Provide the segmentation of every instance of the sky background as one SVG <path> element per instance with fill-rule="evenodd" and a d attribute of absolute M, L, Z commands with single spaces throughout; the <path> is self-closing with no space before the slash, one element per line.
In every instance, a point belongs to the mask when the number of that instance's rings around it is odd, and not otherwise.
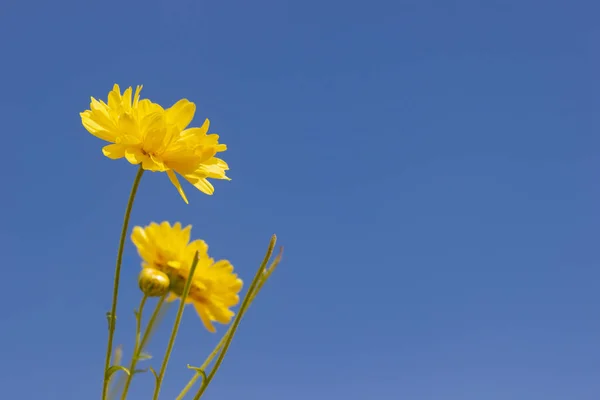
<path fill-rule="evenodd" d="M 596 400 L 600 397 L 599 134 L 599 4 L 594 1 L 327 1 L 205 1 L 196 0 L 98 1 L 3 1 L 0 7 L 0 104 L 3 158 L 0 237 L 4 310 L 0 318 L 0 388 L 4 399 L 99 399 L 116 248 L 125 205 L 136 168 L 123 160 L 111 161 L 101 154 L 103 142 L 84 131 L 78 113 L 89 107 L 89 96 L 105 99 L 113 84 L 145 86 L 141 94 L 167 106 L 184 97 L 197 103 L 195 126 L 210 117 L 212 130 L 230 147 L 223 157 L 230 165 L 231 182 L 216 181 L 212 198 L 185 185 L 190 204 L 186 206 L 164 174 L 145 174 L 132 216 L 132 226 L 165 220 L 193 225 L 192 236 L 207 240 L 213 257 L 229 259 L 248 281 L 259 264 L 273 232 L 285 247 L 284 262 L 251 308 L 206 399 L 491 400 Z M 191 375 L 185 363 L 199 365 L 219 337 L 206 332 L 193 310 L 187 309 L 160 398 L 172 400 Z M 124 255 L 117 340 L 130 355 L 134 329 L 133 311 L 141 297 L 136 282 L 140 261 L 129 239 Z M 134 382 L 131 399 L 146 399 L 153 378 L 146 374 Z M 170 325 L 163 326 L 149 349 L 160 361 Z"/>

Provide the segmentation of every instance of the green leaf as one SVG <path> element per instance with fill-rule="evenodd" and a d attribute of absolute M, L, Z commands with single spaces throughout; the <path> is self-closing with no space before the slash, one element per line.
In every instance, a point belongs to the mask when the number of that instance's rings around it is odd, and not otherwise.
<path fill-rule="evenodd" d="M 153 375 L 154 375 L 155 381 L 155 392 L 157 388 L 158 388 L 160 380 L 158 375 L 154 368 L 150 367 L 149 368 L 148 368 Z"/>
<path fill-rule="evenodd" d="M 158 375 L 156 371 L 155 372 L 154 368 L 150 367 L 148 368 L 150 371 L 154 376 L 157 381 L 158 381 Z"/>
<path fill-rule="evenodd" d="M 106 379 L 109 380 L 114 373 L 120 370 L 124 372 L 128 375 L 130 375 L 130 371 L 125 367 L 118 365 L 114 365 L 110 367 L 109 367 L 106 372 Z"/>
<path fill-rule="evenodd" d="M 126 375 L 124 374 L 118 377 L 115 382 L 112 386 L 108 395 L 108 400 L 115 400 L 117 397 L 117 393 L 119 393 L 124 385 L 126 379 Z M 122 345 L 119 345 L 115 350 L 115 352 L 113 364 L 116 366 L 121 365 L 122 356 L 123 354 Z M 117 371 L 115 370 L 113 373 Z"/>

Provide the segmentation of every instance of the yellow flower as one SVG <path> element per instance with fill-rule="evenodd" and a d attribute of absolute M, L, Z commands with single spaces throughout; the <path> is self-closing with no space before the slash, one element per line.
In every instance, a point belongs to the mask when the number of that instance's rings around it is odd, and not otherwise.
<path fill-rule="evenodd" d="M 201 240 L 190 241 L 191 225 L 183 228 L 180 223 L 175 223 L 172 227 L 167 221 L 160 224 L 152 223 L 145 227 L 135 226 L 131 237 L 143 261 L 142 268 L 151 268 L 164 273 L 170 278 L 170 294 L 169 301 L 175 300 L 181 296 L 187 278 L 189 274 L 195 252 L 198 251 L 198 263 L 193 277 L 189 295 L 185 302 L 192 304 L 208 331 L 214 332 L 215 328 L 212 322 L 226 324 L 230 322 L 235 313 L 229 309 L 239 303 L 239 293 L 242 288 L 243 283 L 234 272 L 233 267 L 227 260 L 216 261 L 208 256 L 208 245 Z"/>
<path fill-rule="evenodd" d="M 209 127 L 208 118 L 200 128 L 187 128 L 194 116 L 196 108 L 195 104 L 185 99 L 180 100 L 167 110 L 147 99 L 140 99 L 141 86 L 137 86 L 133 99 L 131 86 L 121 94 L 119 87 L 116 83 L 108 96 L 108 102 L 99 101 L 92 97 L 90 108 L 80 114 L 83 126 L 94 136 L 111 143 L 103 148 L 103 154 L 110 159 L 126 158 L 132 164 L 141 164 L 143 169 L 158 172 L 165 172 L 186 203 L 189 203 L 175 173 L 179 174 L 201 191 L 210 195 L 214 193 L 214 188 L 207 178 L 230 180 L 225 173 L 229 168 L 226 162 L 214 156 L 218 153 L 225 151 L 227 146 L 218 142 L 219 136 L 215 134 L 207 134 Z"/>

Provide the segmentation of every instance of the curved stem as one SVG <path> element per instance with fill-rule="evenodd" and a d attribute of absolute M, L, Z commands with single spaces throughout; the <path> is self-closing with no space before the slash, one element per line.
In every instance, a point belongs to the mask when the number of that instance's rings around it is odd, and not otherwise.
<path fill-rule="evenodd" d="M 124 217 L 117 256 L 114 279 L 111 311 L 108 316 L 109 322 L 109 334 L 104 369 L 104 375 L 102 395 L 103 400 L 106 398 L 108 387 L 109 379 L 107 379 L 107 371 L 110 366 L 116 319 L 116 314 L 120 276 L 120 272 L 122 263 L 122 259 L 126 237 L 128 230 L 129 221 L 133 205 L 139 184 L 144 171 L 140 165 L 132 186 Z"/>
<path fill-rule="evenodd" d="M 157 400 L 160 392 L 161 386 L 164 376 L 174 344 L 182 317 L 184 308 L 186 304 L 186 300 L 189 294 L 194 275 L 198 262 L 198 252 L 196 251 L 185 285 L 183 292 L 180 298 L 180 303 L 172 331 L 161 367 L 160 371 L 156 380 L 156 384 L 154 393 L 153 400 Z"/>
<path fill-rule="evenodd" d="M 239 311 L 231 327 L 231 331 L 226 335 L 222 350 L 217 359 L 211 371 L 206 380 L 203 381 L 193 400 L 199 400 L 214 377 L 220 366 L 231 343 L 236 330 L 239 325 L 243 315 L 253 299 L 257 288 L 262 286 L 261 282 L 267 269 L 267 264 L 272 255 L 276 242 L 276 236 L 273 235 L 264 259 L 253 280 L 243 301 Z"/>

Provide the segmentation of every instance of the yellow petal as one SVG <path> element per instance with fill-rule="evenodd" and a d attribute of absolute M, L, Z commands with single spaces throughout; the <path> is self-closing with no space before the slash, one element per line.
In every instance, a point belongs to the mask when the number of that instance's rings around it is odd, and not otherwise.
<path fill-rule="evenodd" d="M 141 137 L 139 135 L 139 131 L 136 130 L 136 134 L 134 135 L 128 134 L 127 132 L 123 132 L 117 137 L 116 138 L 115 143 L 119 144 L 128 145 L 141 145 L 142 143 Z"/>
<path fill-rule="evenodd" d="M 206 147 L 200 146 L 196 151 L 196 154 L 200 159 L 203 164 L 216 155 L 216 148 L 212 146 Z"/>
<path fill-rule="evenodd" d="M 143 154 L 140 148 L 134 147 L 128 147 L 125 151 L 125 158 L 131 163 L 135 165 L 139 164 L 149 157 Z"/>
<path fill-rule="evenodd" d="M 175 269 L 180 269 L 181 267 L 181 262 L 179 261 L 167 261 L 166 265 L 167 264 L 170 268 L 171 267 Z"/>
<path fill-rule="evenodd" d="M 125 155 L 126 147 L 120 144 L 113 144 L 103 147 L 102 151 L 105 156 L 111 159 L 119 159 L 124 157 Z"/>
<path fill-rule="evenodd" d="M 233 267 L 229 261 L 227 260 L 219 260 L 212 265 L 212 268 L 225 270 L 227 272 L 231 272 L 233 271 Z"/>
<path fill-rule="evenodd" d="M 225 307 L 214 304 L 210 302 L 206 305 L 210 312 L 213 317 L 214 321 L 218 322 L 222 324 L 228 324 L 231 320 L 234 315 L 234 312 Z"/>
<path fill-rule="evenodd" d="M 168 140 L 166 137 L 169 133 L 164 119 L 160 113 L 154 113 L 144 119 L 141 123 L 145 126 L 141 130 L 145 132 L 144 143 L 144 147 L 147 152 L 162 152 L 163 143 Z"/>
<path fill-rule="evenodd" d="M 139 226 L 135 226 L 132 232 L 131 238 L 135 245 L 140 245 L 145 242 L 145 238 L 146 238 L 145 232 L 143 228 Z"/>
<path fill-rule="evenodd" d="M 214 188 L 212 184 L 206 179 L 205 178 L 201 178 L 192 174 L 193 175 L 186 175 L 183 177 L 187 180 L 195 187 L 199 190 L 206 194 L 211 195 L 214 193 Z"/>
<path fill-rule="evenodd" d="M 211 319 L 208 310 L 202 305 L 198 303 L 194 303 L 194 307 L 202 321 L 207 330 L 212 333 L 216 332 L 215 326 L 211 323 Z"/>
<path fill-rule="evenodd" d="M 152 168 L 148 168 L 154 171 L 166 171 L 167 169 L 164 164 L 164 163 L 160 158 L 153 155 L 150 155 L 149 157 L 153 164 L 153 166 Z"/>
<path fill-rule="evenodd" d="M 202 140 L 203 140 L 207 133 L 209 128 L 210 123 L 209 119 L 205 119 L 205 120 L 202 126 L 198 128 L 191 128 L 181 131 L 181 137 L 187 140 L 191 140 L 192 137 L 198 140 L 198 144 Z"/>
<path fill-rule="evenodd" d="M 120 109 L 121 103 L 121 97 L 119 85 L 115 84 L 112 91 L 109 93 L 108 98 L 108 104 L 109 108 L 116 110 Z"/>
<path fill-rule="evenodd" d="M 139 137 L 138 131 L 137 124 L 133 117 L 128 112 L 120 116 L 119 123 L 119 128 L 122 133 L 129 136 L 135 137 Z"/>
<path fill-rule="evenodd" d="M 103 140 L 110 142 L 116 142 L 116 137 L 114 131 L 107 130 L 106 128 L 98 123 L 92 119 L 92 112 L 89 110 L 81 113 L 80 114 L 83 126 L 88 132 L 97 137 Z"/>
<path fill-rule="evenodd" d="M 151 102 L 148 98 L 139 100 L 137 111 L 138 113 L 138 119 L 143 120 L 147 116 L 153 113 L 164 113 L 164 109 L 159 104 Z"/>
<path fill-rule="evenodd" d="M 226 171 L 229 169 L 227 164 L 222 160 L 214 157 L 205 161 L 203 164 L 199 165 L 195 173 L 198 176 L 209 178 L 231 180 L 230 178 L 226 176 Z"/>
<path fill-rule="evenodd" d="M 105 129 L 109 131 L 116 129 L 116 125 L 115 121 L 111 115 L 109 111 L 109 107 L 104 103 L 102 101 L 98 101 L 92 97 L 91 99 L 90 108 L 91 113 L 89 118 L 91 118 Z"/>
<path fill-rule="evenodd" d="M 177 300 L 178 298 L 179 297 L 172 293 L 170 293 L 166 300 L 167 302 L 171 302 Z"/>
<path fill-rule="evenodd" d="M 207 257 L 208 250 L 208 246 L 205 241 L 199 239 L 197 240 L 192 241 L 194 242 L 189 243 L 189 248 L 194 252 L 198 251 L 199 257 L 200 259 Z"/>
<path fill-rule="evenodd" d="M 211 145 L 209 146 L 214 146 L 218 145 L 219 134 L 210 134 L 205 137 L 202 144 L 206 146 Z"/>
<path fill-rule="evenodd" d="M 140 95 L 143 85 L 138 85 L 136 88 L 136 89 L 133 100 L 133 107 L 136 108 L 137 108 L 139 101 Z"/>
<path fill-rule="evenodd" d="M 171 182 L 176 188 L 186 204 L 190 204 L 189 203 L 178 179 L 174 171 L 172 170 L 167 170 L 167 174 Z"/>
<path fill-rule="evenodd" d="M 145 156 L 143 160 L 142 161 L 142 168 L 145 170 L 156 172 L 164 172 L 165 168 L 163 164 L 155 158 L 150 156 Z"/>
<path fill-rule="evenodd" d="M 101 100 L 100 101 L 95 99 L 96 98 L 91 97 L 90 108 L 92 112 L 101 114 L 109 120 L 109 122 L 112 121 L 111 118 L 109 111 L 109 106 Z"/>
<path fill-rule="evenodd" d="M 189 243 L 191 235 L 191 231 L 192 225 L 189 225 L 184 228 L 183 228 L 181 232 L 182 236 L 182 242 Z"/>
<path fill-rule="evenodd" d="M 132 103 L 132 87 L 128 87 L 124 92 L 122 98 L 122 104 L 124 108 L 128 111 L 131 109 Z"/>
<path fill-rule="evenodd" d="M 181 130 L 185 129 L 189 124 L 193 118 L 196 110 L 195 104 L 191 102 L 186 99 L 181 99 L 175 104 L 173 106 L 166 110 L 166 117 L 169 124 L 174 124 Z"/>

